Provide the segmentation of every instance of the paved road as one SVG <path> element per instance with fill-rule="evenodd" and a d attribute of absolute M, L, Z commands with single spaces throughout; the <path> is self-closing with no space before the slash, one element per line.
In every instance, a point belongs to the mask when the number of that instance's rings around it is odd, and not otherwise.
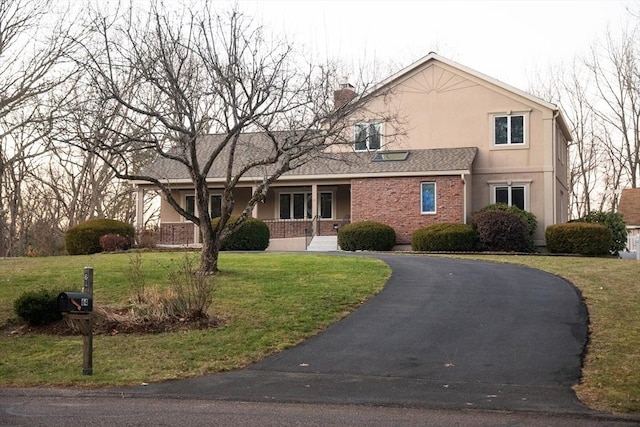
<path fill-rule="evenodd" d="M 189 399 L 190 403 L 206 401 L 214 406 L 249 401 L 258 408 L 267 401 L 276 410 L 292 403 L 306 403 L 297 408 L 341 408 L 345 404 L 360 404 L 367 408 L 383 405 L 389 409 L 407 408 L 405 414 L 423 413 L 422 422 L 427 414 L 464 414 L 453 411 L 476 409 L 477 424 L 488 415 L 497 416 L 493 411 L 520 411 L 516 418 L 528 420 L 525 425 L 573 425 L 566 420 L 580 420 L 579 425 L 598 425 L 603 417 L 580 404 L 571 388 L 579 380 L 582 355 L 587 338 L 587 312 L 576 289 L 563 279 L 535 270 L 509 265 L 419 256 L 379 255 L 394 271 L 384 291 L 345 319 L 305 343 L 267 359 L 245 370 L 197 378 L 129 388 L 121 388 L 84 394 L 111 401 L 115 395 L 123 402 L 154 399 Z M 345 423 L 353 426 L 367 411 L 358 406 L 344 412 L 354 411 L 354 424 Z M 626 420 L 606 419 L 616 425 L 631 425 Z M 499 422 L 495 424 L 519 424 L 509 419 Z M 308 425 L 316 425 L 307 417 Z M 538 413 L 527 418 L 526 413 Z"/>

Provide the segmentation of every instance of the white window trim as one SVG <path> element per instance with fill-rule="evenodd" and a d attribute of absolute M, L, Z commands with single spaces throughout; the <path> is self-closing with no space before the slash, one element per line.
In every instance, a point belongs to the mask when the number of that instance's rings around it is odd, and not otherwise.
<path fill-rule="evenodd" d="M 378 122 L 358 122 L 353 125 L 353 148 L 355 152 L 361 152 L 378 151 L 383 150 L 385 144 L 384 141 L 384 123 Z M 380 148 L 373 150 L 369 148 L 369 140 L 367 139 L 367 149 L 356 149 L 357 137 L 356 127 L 360 125 L 367 125 L 365 126 L 374 125 L 379 125 L 380 141 Z"/>
<path fill-rule="evenodd" d="M 531 181 L 524 181 L 513 182 L 506 181 L 502 182 L 490 182 L 490 196 L 491 204 L 496 204 L 496 188 L 501 187 L 509 187 L 509 193 L 508 195 L 509 199 L 509 206 L 512 206 L 511 200 L 512 196 L 511 188 L 516 187 L 524 187 L 524 210 L 528 212 L 530 211 L 530 185 Z"/>
<path fill-rule="evenodd" d="M 491 144 L 493 148 L 507 149 L 510 148 L 519 148 L 528 147 L 529 143 L 529 111 L 516 111 L 510 112 L 496 113 L 492 113 L 490 123 Z M 510 118 L 516 116 L 523 116 L 523 143 L 513 143 L 509 141 L 505 144 L 496 144 L 495 123 L 497 118 L 504 117 L 508 117 L 508 127 L 507 134 L 509 140 L 511 137 L 511 122 Z"/>
<path fill-rule="evenodd" d="M 420 183 L 420 209 L 421 215 L 433 215 L 437 214 L 437 183 L 434 181 L 425 181 Z M 423 204 L 423 184 L 433 184 L 434 190 L 434 210 L 432 211 L 424 211 L 422 210 Z"/>
<path fill-rule="evenodd" d="M 318 190 L 317 195 L 318 193 L 317 208 L 318 212 L 314 215 L 318 215 L 318 220 L 335 220 L 336 216 L 336 189 L 330 189 L 328 190 Z M 304 194 L 312 197 L 312 191 L 309 189 L 305 189 L 301 190 L 276 190 L 276 202 L 274 218 L 284 221 L 292 220 L 291 221 L 309 220 L 314 218 L 293 218 L 293 211 L 292 213 L 293 206 L 290 207 L 291 218 L 280 218 L 280 196 L 283 194 L 287 194 L 291 196 L 294 194 Z M 321 199 L 320 194 L 329 192 L 332 196 L 331 218 L 324 218 L 320 217 L 321 207 Z"/>

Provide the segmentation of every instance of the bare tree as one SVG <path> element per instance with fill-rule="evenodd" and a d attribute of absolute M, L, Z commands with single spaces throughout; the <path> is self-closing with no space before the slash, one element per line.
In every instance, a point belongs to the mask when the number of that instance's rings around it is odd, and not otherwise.
<path fill-rule="evenodd" d="M 607 145 L 607 151 L 612 159 L 624 170 L 619 173 L 614 172 L 614 185 L 629 185 L 635 189 L 640 179 L 640 63 L 638 57 L 640 53 L 637 39 L 638 29 L 637 24 L 632 30 L 623 32 L 620 39 L 616 40 L 609 32 L 606 36 L 605 44 L 602 49 L 594 49 L 588 66 L 592 73 L 600 99 L 594 106 L 594 111 L 610 129 L 610 134 L 608 139 L 611 143 Z M 614 198 L 612 207 L 616 207 L 616 198 Z"/>
<path fill-rule="evenodd" d="M 0 232 L 0 255 L 12 256 L 14 242 L 21 240 L 18 235 L 25 232 L 22 184 L 29 168 L 28 161 L 35 158 L 46 150 L 43 138 L 51 129 L 51 124 L 55 117 L 56 105 L 52 104 L 48 95 L 71 75 L 71 71 L 64 69 L 64 63 L 75 43 L 69 36 L 69 27 L 63 25 L 61 20 L 50 24 L 47 14 L 52 10 L 53 2 L 44 0 L 24 0 L 4 1 L 0 2 Z"/>
<path fill-rule="evenodd" d="M 273 40 L 236 10 L 224 17 L 218 16 L 207 6 L 202 10 L 185 10 L 173 15 L 162 13 L 156 4 L 147 14 L 138 14 L 131 8 L 116 20 L 97 14 L 92 25 L 102 45 L 86 45 L 85 67 L 96 88 L 102 90 L 100 101 L 129 126 L 125 132 L 106 123 L 98 130 L 102 134 L 86 148 L 99 154 L 115 171 L 118 178 L 153 183 L 178 213 L 198 226 L 202 237 L 201 271 L 217 272 L 218 253 L 223 239 L 241 225 L 256 204 L 265 198 L 269 186 L 283 174 L 323 155 L 328 147 L 345 141 L 346 118 L 363 104 L 357 99 L 339 109 L 333 107 L 332 96 L 338 80 L 333 67 L 304 63 L 290 44 L 280 40 Z M 130 163 L 131 155 L 141 153 L 150 158 L 161 158 L 178 165 L 187 172 L 195 189 L 197 214 L 186 211 L 174 197 L 171 185 L 151 171 L 140 170 Z M 221 218 L 214 229 L 211 224 L 207 176 L 220 161 L 224 165 L 225 177 Z M 247 171 L 263 170 L 264 175 L 236 222 L 228 222 L 235 205 L 233 190 Z M 263 137 L 252 147 L 244 146 L 242 134 L 256 131 Z M 217 143 L 203 144 L 203 136 L 212 133 L 218 135 Z M 250 160 L 241 163 L 238 157 L 249 148 L 253 151 Z M 124 162 L 117 165 L 113 156 Z"/>

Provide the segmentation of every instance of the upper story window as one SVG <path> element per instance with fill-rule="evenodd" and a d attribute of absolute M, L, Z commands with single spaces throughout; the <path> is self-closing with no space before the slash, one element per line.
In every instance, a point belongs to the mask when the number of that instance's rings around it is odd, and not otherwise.
<path fill-rule="evenodd" d="M 359 123 L 354 126 L 354 132 L 355 142 L 354 147 L 355 151 L 372 151 L 379 150 L 382 145 L 382 125 L 379 123 Z"/>
<path fill-rule="evenodd" d="M 502 116 L 494 116 L 494 145 L 500 145 L 525 144 L 525 119 L 524 115 L 506 115 Z"/>

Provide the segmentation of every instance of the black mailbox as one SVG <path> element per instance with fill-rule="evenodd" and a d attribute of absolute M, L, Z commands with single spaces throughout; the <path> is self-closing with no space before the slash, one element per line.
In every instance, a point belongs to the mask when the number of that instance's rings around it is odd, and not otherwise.
<path fill-rule="evenodd" d="M 92 312 L 93 304 L 93 299 L 91 295 L 82 293 L 68 292 L 61 292 L 57 298 L 57 307 L 59 312 L 78 313 L 88 313 Z"/>

